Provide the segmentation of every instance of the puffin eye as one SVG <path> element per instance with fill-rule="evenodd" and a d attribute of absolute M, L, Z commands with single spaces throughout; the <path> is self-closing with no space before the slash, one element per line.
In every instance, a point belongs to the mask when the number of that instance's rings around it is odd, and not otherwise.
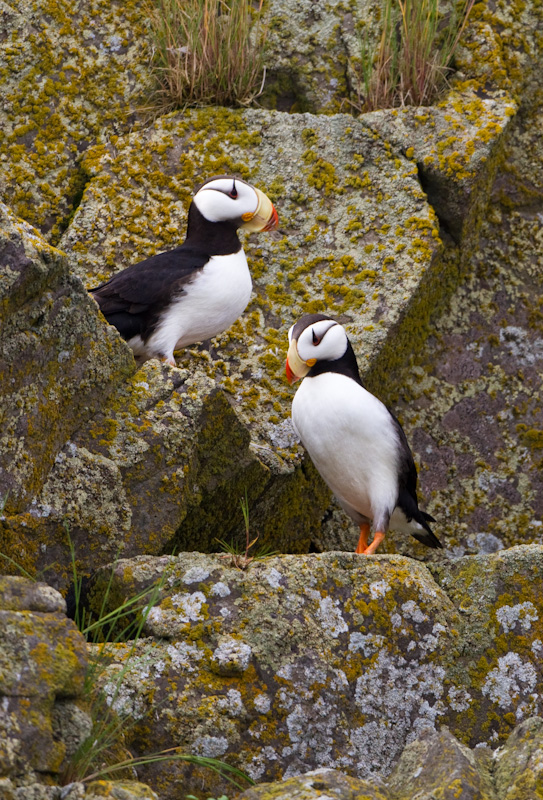
<path fill-rule="evenodd" d="M 237 198 L 238 194 L 235 184 L 235 180 L 233 183 L 233 185 L 231 191 L 229 192 L 229 196 L 234 199 Z"/>
<path fill-rule="evenodd" d="M 315 346 L 319 344 L 321 340 L 315 333 L 314 329 L 312 329 L 312 337 L 313 345 Z"/>

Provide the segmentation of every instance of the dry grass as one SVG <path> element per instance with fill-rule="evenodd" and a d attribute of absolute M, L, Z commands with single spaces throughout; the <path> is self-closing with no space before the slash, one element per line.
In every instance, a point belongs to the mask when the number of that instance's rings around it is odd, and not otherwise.
<path fill-rule="evenodd" d="M 255 9 L 248 0 L 153 0 L 150 13 L 154 44 L 154 64 L 159 87 L 153 102 L 164 110 L 185 106 L 218 105 L 234 106 L 247 105 L 261 93 L 265 77 L 264 52 L 266 33 L 260 18 L 262 2 Z"/>
<path fill-rule="evenodd" d="M 447 86 L 447 78 L 452 72 L 451 63 L 460 38 L 465 28 L 475 0 L 464 0 L 457 6 L 453 5 L 450 13 L 445 17 L 440 14 L 438 0 L 383 0 L 380 41 L 374 49 L 369 47 L 367 38 L 361 41 L 361 58 L 357 72 L 359 77 L 358 101 L 352 104 L 361 112 L 372 111 L 380 108 L 397 107 L 409 105 L 429 105 L 436 101 Z"/>

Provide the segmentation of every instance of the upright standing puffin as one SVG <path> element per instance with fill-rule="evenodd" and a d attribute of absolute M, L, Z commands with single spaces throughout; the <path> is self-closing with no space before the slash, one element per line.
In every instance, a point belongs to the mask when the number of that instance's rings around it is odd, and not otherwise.
<path fill-rule="evenodd" d="M 252 283 L 245 254 L 238 237 L 237 230 L 270 231 L 278 226 L 278 215 L 269 198 L 259 190 L 244 181 L 233 177 L 221 176 L 208 179 L 194 196 L 189 209 L 186 239 L 180 247 L 150 257 L 123 270 L 108 281 L 90 291 L 108 322 L 116 327 L 130 346 L 139 362 L 156 357 L 175 366 L 174 350 L 213 337 L 230 327 L 246 308 L 250 298 Z"/>
<path fill-rule="evenodd" d="M 427 523 L 435 521 L 431 516 L 419 509 L 416 490 L 417 476 L 414 460 L 401 425 L 384 404 L 364 388 L 361 381 L 355 355 L 344 328 L 331 318 L 322 314 L 312 314 L 303 317 L 290 329 L 286 371 L 290 384 L 305 377 L 293 400 L 292 419 L 295 428 L 317 469 L 344 509 L 361 528 L 356 553 L 369 555 L 374 554 L 389 528 L 410 534 L 425 545 L 434 548 L 443 547 Z M 367 544 L 372 520 L 374 525 L 373 543 Z"/>

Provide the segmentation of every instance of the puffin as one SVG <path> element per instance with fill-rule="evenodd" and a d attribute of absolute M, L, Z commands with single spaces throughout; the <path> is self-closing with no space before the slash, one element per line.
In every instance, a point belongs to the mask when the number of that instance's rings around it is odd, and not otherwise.
<path fill-rule="evenodd" d="M 115 327 L 130 346 L 138 363 L 155 357 L 175 366 L 174 351 L 215 336 L 229 328 L 243 312 L 251 298 L 252 282 L 245 254 L 238 236 L 238 230 L 261 232 L 274 230 L 278 225 L 278 214 L 271 201 L 262 191 L 237 177 L 217 176 L 207 180 L 195 194 L 189 206 L 186 239 L 180 246 L 153 256 L 126 268 L 101 285 L 89 290 L 107 321 Z"/>
<path fill-rule="evenodd" d="M 286 363 L 286 375 L 290 384 L 304 378 L 292 401 L 292 420 L 295 430 L 321 476 L 360 530 L 356 554 L 373 555 L 383 540 L 389 528 L 410 535 L 428 547 L 441 548 L 441 544 L 428 524 L 435 518 L 419 509 L 417 495 L 417 472 L 412 453 L 400 423 L 387 407 L 364 387 L 361 380 L 355 354 L 344 328 L 335 320 L 323 314 L 309 314 L 298 320 L 289 330 L 289 345 Z M 373 542 L 368 543 L 372 521 L 374 528 Z"/>

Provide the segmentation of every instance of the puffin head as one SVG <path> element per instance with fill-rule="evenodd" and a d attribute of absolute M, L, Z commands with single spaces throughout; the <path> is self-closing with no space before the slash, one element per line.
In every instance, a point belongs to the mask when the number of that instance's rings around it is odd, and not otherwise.
<path fill-rule="evenodd" d="M 345 355 L 349 344 L 346 332 L 342 326 L 331 318 L 323 314 L 311 314 L 303 317 L 291 327 L 288 334 L 289 340 L 289 346 L 286 363 L 286 374 L 288 380 L 291 384 L 305 376 L 318 361 L 335 361 Z"/>
<path fill-rule="evenodd" d="M 278 217 L 277 212 L 268 197 L 261 191 L 241 179 L 229 176 L 221 176 L 211 178 L 203 184 L 193 198 L 193 203 L 206 220 L 213 222 L 232 222 L 236 228 L 240 228 L 250 231 L 269 231 L 275 229 L 278 225 Z"/>

